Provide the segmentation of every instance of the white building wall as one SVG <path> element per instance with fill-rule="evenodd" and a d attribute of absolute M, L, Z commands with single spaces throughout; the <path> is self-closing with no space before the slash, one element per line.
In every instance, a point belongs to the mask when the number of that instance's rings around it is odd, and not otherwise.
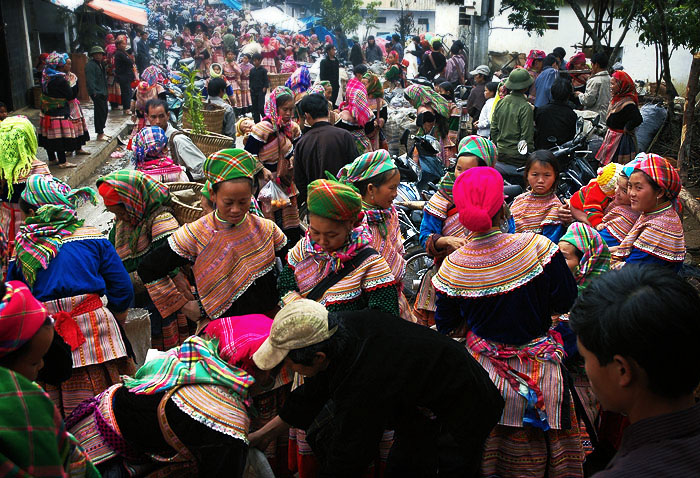
<path fill-rule="evenodd" d="M 378 10 L 378 16 L 386 19 L 385 23 L 378 23 L 376 28 L 369 29 L 369 35 L 380 36 L 390 35 L 396 32 L 395 24 L 400 16 L 400 11 L 393 9 L 386 9 L 384 10 Z M 417 32 L 435 31 L 436 19 L 436 11 L 414 10 L 412 12 Z M 366 30 L 365 26 L 361 24 L 356 33 L 360 39 L 364 38 Z M 427 27 L 423 24 L 418 24 L 418 19 L 427 19 L 428 23 Z"/>
<path fill-rule="evenodd" d="M 442 35 L 450 33 L 456 37 L 458 36 L 459 26 L 459 6 L 450 4 L 440 4 L 436 7 L 435 14 L 435 27 L 434 32 Z"/>

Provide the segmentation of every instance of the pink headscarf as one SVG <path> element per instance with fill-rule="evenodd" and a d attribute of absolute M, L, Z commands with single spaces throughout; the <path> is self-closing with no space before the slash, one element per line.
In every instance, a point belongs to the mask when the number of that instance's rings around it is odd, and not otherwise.
<path fill-rule="evenodd" d="M 359 125 L 363 127 L 371 120 L 374 115 L 368 104 L 368 97 L 366 88 L 362 82 L 356 78 L 352 78 L 347 84 L 346 89 L 346 100 L 340 106 L 341 111 L 348 109 Z"/>
<path fill-rule="evenodd" d="M 259 348 L 269 335 L 273 320 L 263 314 L 251 314 L 242 316 L 226 317 L 215 320 L 208 324 L 204 330 L 208 335 L 219 339 L 218 355 L 229 364 L 241 368 L 250 373 L 254 370 L 252 356 Z"/>
<path fill-rule="evenodd" d="M 489 167 L 473 167 L 458 176 L 453 187 L 453 198 L 459 214 L 459 221 L 464 227 L 473 232 L 485 232 L 492 228 L 492 218 L 503 205 L 504 198 L 503 179 L 501 175 L 496 169 Z"/>
<path fill-rule="evenodd" d="M 530 69 L 532 66 L 535 60 L 542 60 L 546 57 L 546 53 L 544 51 L 538 50 L 531 50 L 527 58 L 525 66 L 525 69 Z"/>
<path fill-rule="evenodd" d="M 585 65 L 586 63 L 586 57 L 584 52 L 578 52 L 571 57 L 568 63 L 567 68 L 569 70 L 574 70 L 576 65 Z"/>

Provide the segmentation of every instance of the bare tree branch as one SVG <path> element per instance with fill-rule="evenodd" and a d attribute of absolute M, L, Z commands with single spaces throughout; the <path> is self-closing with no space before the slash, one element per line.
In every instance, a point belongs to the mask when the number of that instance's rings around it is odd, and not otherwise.
<path fill-rule="evenodd" d="M 590 36 L 594 44 L 595 50 L 598 50 L 602 48 L 602 43 L 600 39 L 588 21 L 577 2 L 577 0 L 566 0 L 566 3 L 571 7 L 583 28 L 586 33 Z"/>

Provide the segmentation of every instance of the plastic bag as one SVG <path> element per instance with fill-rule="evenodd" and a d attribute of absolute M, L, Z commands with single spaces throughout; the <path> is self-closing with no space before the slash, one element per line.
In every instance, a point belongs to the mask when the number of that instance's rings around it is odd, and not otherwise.
<path fill-rule="evenodd" d="M 291 205 L 291 201 L 289 197 L 280 187 L 275 181 L 269 181 L 260 191 L 258 195 L 258 200 L 262 208 L 263 212 L 268 213 Z"/>

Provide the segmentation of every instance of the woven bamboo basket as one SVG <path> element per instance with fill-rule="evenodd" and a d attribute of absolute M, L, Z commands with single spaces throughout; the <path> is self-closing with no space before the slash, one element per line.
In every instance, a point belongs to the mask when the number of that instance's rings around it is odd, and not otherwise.
<path fill-rule="evenodd" d="M 235 142 L 234 138 L 220 134 L 208 132 L 207 134 L 198 134 L 189 129 L 184 129 L 182 130 L 202 152 L 207 157 L 211 154 L 220 150 L 223 149 L 234 147 Z"/>
<path fill-rule="evenodd" d="M 270 90 L 272 90 L 278 86 L 283 86 L 290 77 L 292 73 L 281 73 L 277 74 L 268 74 L 268 77 L 270 85 Z"/>
<path fill-rule="evenodd" d="M 185 203 L 178 199 L 176 195 L 171 194 L 171 202 L 176 218 L 180 224 L 189 223 L 193 222 L 203 216 L 203 209 L 197 205 L 198 206 L 192 206 Z M 174 182 L 170 183 L 166 183 L 171 193 L 190 189 L 194 191 L 197 195 L 198 200 L 201 199 L 201 192 L 204 185 L 200 183 L 186 182 Z"/>
<path fill-rule="evenodd" d="M 210 132 L 217 133 L 222 132 L 225 113 L 225 109 L 221 107 L 208 103 L 204 103 L 201 113 L 202 113 L 204 122 L 205 129 Z M 192 127 L 187 111 L 184 111 L 182 118 L 182 128 L 191 129 Z"/>
<path fill-rule="evenodd" d="M 35 109 L 41 109 L 41 97 L 42 91 L 40 86 L 35 86 L 33 87 L 32 88 L 32 95 L 33 105 Z"/>

